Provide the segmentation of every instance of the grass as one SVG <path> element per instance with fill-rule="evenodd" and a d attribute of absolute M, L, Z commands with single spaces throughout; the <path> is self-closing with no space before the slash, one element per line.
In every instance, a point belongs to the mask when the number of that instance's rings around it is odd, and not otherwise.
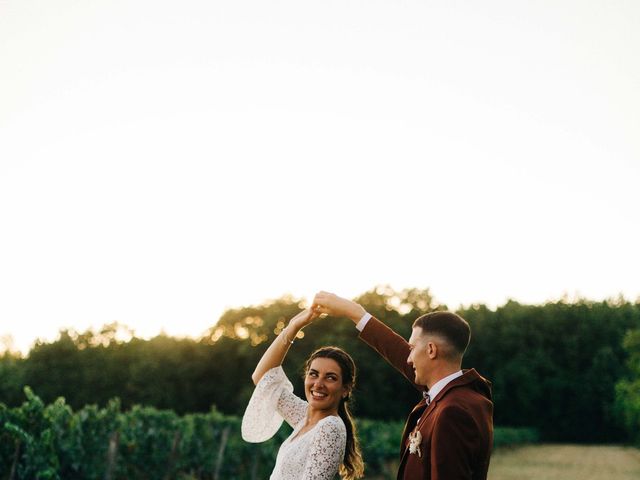
<path fill-rule="evenodd" d="M 538 445 L 526 446 L 510 449 L 499 449 L 492 454 L 488 480 L 640 480 L 640 449 L 630 447 L 614 446 L 551 445 L 550 445 Z"/>
<path fill-rule="evenodd" d="M 620 446 L 599 446 L 539 444 L 510 448 L 499 448 L 492 454 L 488 480 L 640 480 L 640 449 Z M 387 474 L 379 476 L 365 476 L 370 480 L 389 480 L 396 479 L 397 461 L 389 463 Z"/>

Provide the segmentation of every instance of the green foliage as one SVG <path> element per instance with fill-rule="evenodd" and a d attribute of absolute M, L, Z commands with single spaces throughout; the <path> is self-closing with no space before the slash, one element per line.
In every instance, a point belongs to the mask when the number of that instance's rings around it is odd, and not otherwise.
<path fill-rule="evenodd" d="M 22 401 L 22 385 L 24 385 L 23 370 L 25 360 L 16 354 L 7 351 L 0 355 L 0 399 L 8 404 L 17 405 Z"/>
<path fill-rule="evenodd" d="M 523 428 L 503 427 L 494 429 L 494 448 L 511 447 L 526 444 L 536 443 L 540 440 L 540 436 L 537 430 L 530 428 Z"/>
<path fill-rule="evenodd" d="M 268 478 L 274 463 L 277 450 L 288 434 L 284 428 L 270 441 L 257 445 L 245 443 L 240 437 L 240 420 L 236 417 L 225 416 L 213 408 L 208 414 L 192 414 L 180 416 L 171 411 L 137 406 L 126 412 L 121 412 L 119 400 L 110 401 L 106 408 L 99 408 L 94 405 L 87 406 L 74 413 L 61 397 L 47 406 L 28 387 L 24 390 L 28 400 L 19 407 L 10 408 L 0 403 L 0 479 L 9 478 L 13 470 L 16 479 L 154 479 L 171 478 L 212 479 L 216 478 L 259 479 Z M 113 455 L 109 454 L 110 446 L 114 446 Z"/>
<path fill-rule="evenodd" d="M 624 417 L 626 426 L 635 421 L 638 369 L 626 363 L 632 351 L 621 346 L 626 331 L 640 328 L 640 305 L 618 300 L 601 302 L 582 301 L 524 305 L 511 301 L 494 311 L 480 304 L 459 310 L 472 326 L 472 339 L 462 367 L 474 367 L 493 383 L 496 424 L 514 427 L 534 426 L 545 440 L 596 442 L 624 441 L 627 436 L 617 419 Z M 77 410 L 88 404 L 106 405 L 110 398 L 120 397 L 123 410 L 141 404 L 182 413 L 207 413 L 212 405 L 226 415 L 241 415 L 254 388 L 250 376 L 262 354 L 290 319 L 304 306 L 299 299 L 285 297 L 259 305 L 228 310 L 200 340 L 174 338 L 162 335 L 149 340 L 137 339 L 132 332 L 115 323 L 95 332 L 63 331 L 56 342 L 37 344 L 25 359 L 6 353 L 0 358 L 0 401 L 15 407 L 22 401 L 22 385 L 30 385 L 49 404 L 62 395 L 69 406 Z M 283 363 L 298 395 L 303 395 L 302 366 L 312 350 L 325 345 L 339 345 L 352 355 L 359 369 L 351 409 L 357 417 L 388 421 L 403 419 L 419 399 L 418 393 L 358 337 L 351 321 L 328 317 L 306 327 Z M 428 289 L 407 289 L 397 292 L 383 285 L 362 294 L 355 300 L 405 338 L 409 337 L 414 319 L 426 312 L 447 307 L 438 304 Z M 174 439 L 167 432 L 167 445 Z"/>
<path fill-rule="evenodd" d="M 268 478 L 275 463 L 278 448 L 291 431 L 283 427 L 272 440 L 259 444 L 249 444 L 240 438 L 240 418 L 224 415 L 213 408 L 210 412 L 180 416 L 171 411 L 139 406 L 123 413 L 118 400 L 113 400 L 103 409 L 90 405 L 75 412 L 60 398 L 47 406 L 26 387 L 27 400 L 20 407 L 10 408 L 0 403 L 0 479 L 8 479 L 13 469 L 15 479 L 66 479 L 93 480 L 170 479 L 194 480 L 223 479 L 251 480 Z M 392 473 L 394 462 L 398 459 L 403 423 L 359 420 L 357 426 L 365 460 L 367 476 Z M 535 432 L 524 429 L 495 429 L 496 446 L 532 442 L 537 440 Z"/>
<path fill-rule="evenodd" d="M 628 328 L 640 325 L 640 305 L 621 301 L 607 302 L 548 303 L 540 306 L 530 306 L 511 301 L 494 312 L 481 305 L 459 312 L 469 321 L 472 331 L 472 340 L 463 365 L 474 367 L 493 382 L 496 423 L 502 425 L 536 427 L 545 440 L 595 442 L 622 440 L 625 435 L 615 420 L 615 384 L 624 375 L 626 355 L 621 342 Z"/>
<path fill-rule="evenodd" d="M 394 422 L 378 421 L 363 419 L 357 422 L 358 435 L 366 467 L 365 472 L 368 474 L 372 472 L 381 473 L 385 472 L 390 461 L 398 459 L 400 454 L 400 442 L 403 430 L 404 423 L 396 421 Z"/>
<path fill-rule="evenodd" d="M 631 439 L 640 446 L 640 329 L 637 330 L 629 331 L 625 337 L 623 345 L 629 356 L 627 364 L 628 370 L 628 375 L 617 383 L 616 388 L 616 406 L 618 414 L 622 421 Z"/>

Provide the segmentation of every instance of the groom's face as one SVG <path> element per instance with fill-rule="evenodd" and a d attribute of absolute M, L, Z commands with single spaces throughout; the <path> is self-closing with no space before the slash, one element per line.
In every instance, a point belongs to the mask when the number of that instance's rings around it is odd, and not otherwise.
<path fill-rule="evenodd" d="M 415 375 L 415 383 L 419 385 L 428 386 L 428 380 L 430 377 L 429 371 L 430 372 L 432 361 L 428 352 L 429 346 L 428 336 L 424 334 L 423 329 L 419 327 L 414 327 L 410 338 L 408 342 L 411 350 L 406 362 L 414 369 Z"/>

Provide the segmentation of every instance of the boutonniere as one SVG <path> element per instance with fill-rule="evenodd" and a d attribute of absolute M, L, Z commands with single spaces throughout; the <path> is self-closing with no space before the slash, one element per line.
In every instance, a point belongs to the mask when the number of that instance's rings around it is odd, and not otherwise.
<path fill-rule="evenodd" d="M 422 441 L 422 436 L 420 430 L 410 433 L 409 438 L 409 454 L 416 454 L 421 457 L 420 445 Z"/>

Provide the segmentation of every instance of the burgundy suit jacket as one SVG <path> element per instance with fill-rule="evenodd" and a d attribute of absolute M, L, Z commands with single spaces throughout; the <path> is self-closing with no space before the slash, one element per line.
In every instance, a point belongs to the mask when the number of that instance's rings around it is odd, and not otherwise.
<path fill-rule="evenodd" d="M 407 420 L 402 437 L 401 450 L 401 459 L 397 480 L 486 480 L 493 441 L 493 404 L 491 398 L 491 384 L 473 369 L 464 370 L 462 376 L 452 381 L 433 399 L 427 408 L 424 398 L 414 407 Z M 359 337 L 373 348 L 414 385 L 421 393 L 427 388 L 414 383 L 414 370 L 406 363 L 410 349 L 406 340 L 375 318 L 371 318 Z M 408 436 L 419 421 L 422 440 L 420 447 L 421 456 L 410 453 Z"/>

